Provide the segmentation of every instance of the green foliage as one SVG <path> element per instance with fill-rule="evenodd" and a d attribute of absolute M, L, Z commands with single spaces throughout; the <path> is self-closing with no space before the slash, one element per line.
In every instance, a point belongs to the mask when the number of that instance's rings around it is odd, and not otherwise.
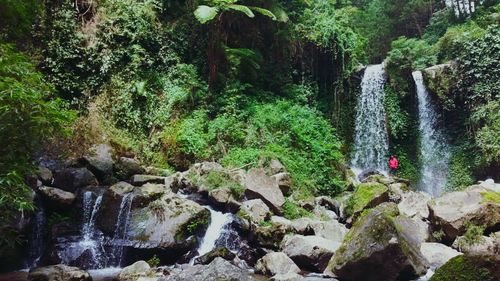
<path fill-rule="evenodd" d="M 254 18 L 255 14 L 252 12 L 256 12 L 260 14 L 270 18 L 273 20 L 277 20 L 277 17 L 269 10 L 264 8 L 235 4 L 241 1 L 237 0 L 211 0 L 207 1 L 213 6 L 202 5 L 198 6 L 194 13 L 195 17 L 200 23 L 204 24 L 212 20 L 216 17 L 219 12 L 230 11 L 236 11 L 244 14 L 250 18 Z"/>
<path fill-rule="evenodd" d="M 315 0 L 309 7 L 304 10 L 299 23 L 296 27 L 297 32 L 305 39 L 312 42 L 321 48 L 329 50 L 333 55 L 341 63 L 341 73 L 344 78 L 348 77 L 352 72 L 364 58 L 363 50 L 365 41 L 360 35 L 353 30 L 350 19 L 357 13 L 357 10 L 351 7 L 346 7 L 339 9 L 333 8 L 330 0 Z"/>
<path fill-rule="evenodd" d="M 192 175 L 191 178 L 194 179 L 197 184 L 201 185 L 211 190 L 221 188 L 226 188 L 230 189 L 232 194 L 239 199 L 243 197 L 245 189 L 240 183 L 232 178 L 227 172 L 214 170 L 203 176 L 199 177 Z"/>
<path fill-rule="evenodd" d="M 42 5 L 41 1 L 33 0 L 0 0 L 0 40 L 25 40 L 29 37 L 32 26 L 37 19 L 37 14 L 41 13 Z"/>
<path fill-rule="evenodd" d="M 291 220 L 300 218 L 302 217 L 306 217 L 311 216 L 311 213 L 299 206 L 295 203 L 287 199 L 283 205 L 283 216 L 286 218 Z"/>
<path fill-rule="evenodd" d="M 464 24 L 451 27 L 447 29 L 445 34 L 437 40 L 436 46 L 439 51 L 439 57 L 441 61 L 445 61 L 455 59 L 460 56 L 467 46 L 468 43 L 483 37 L 486 31 L 480 27 L 475 23 L 476 22 L 471 21 Z"/>
<path fill-rule="evenodd" d="M 482 192 L 481 194 L 483 198 L 483 200 L 481 201 L 485 202 L 500 203 L 500 193 L 498 192 L 492 191 L 488 191 L 486 192 Z"/>
<path fill-rule="evenodd" d="M 387 117 L 387 122 L 389 133 L 393 138 L 398 139 L 404 139 L 408 136 L 409 118 L 409 114 L 401 108 L 400 102 L 401 104 L 400 98 L 397 93 L 394 89 L 387 84 L 384 89 L 385 94 L 384 99 L 384 105 Z"/>
<path fill-rule="evenodd" d="M 461 190 L 469 186 L 475 182 L 475 180 L 472 174 L 472 169 L 474 165 L 474 161 L 472 156 L 467 151 L 464 146 L 458 146 L 453 148 L 451 157 L 449 165 L 449 172 L 448 176 L 446 189 L 450 191 L 457 190 Z"/>
<path fill-rule="evenodd" d="M 413 183 L 417 183 L 421 177 L 420 173 L 419 166 L 416 160 L 411 158 L 407 150 L 402 146 L 398 146 L 396 145 L 390 154 L 396 155 L 399 163 L 399 166 L 396 175 L 399 177 L 410 180 Z"/>
<path fill-rule="evenodd" d="M 486 162 L 495 162 L 500 163 L 500 101 L 492 101 L 478 108 L 472 115 L 472 122 L 481 126 L 477 133 L 475 138 L 477 145 L 481 150 L 484 158 Z"/>
<path fill-rule="evenodd" d="M 434 13 L 431 18 L 429 25 L 425 28 L 425 32 L 421 38 L 430 44 L 434 44 L 446 33 L 448 28 L 453 25 L 454 15 L 452 9 L 446 8 L 441 10 Z"/>
<path fill-rule="evenodd" d="M 160 259 L 156 256 L 158 255 L 153 255 L 153 257 L 152 257 L 145 262 L 147 262 L 149 266 L 153 267 L 157 267 L 160 263 Z"/>
<path fill-rule="evenodd" d="M 259 222 L 259 226 L 264 227 L 271 227 L 273 225 L 271 221 L 267 220 L 263 220 Z"/>
<path fill-rule="evenodd" d="M 32 158 L 44 142 L 54 137 L 68 132 L 67 127 L 74 116 L 73 112 L 67 110 L 64 103 L 59 99 L 53 98 L 53 87 L 44 81 L 42 74 L 37 71 L 27 56 L 14 50 L 14 46 L 7 44 L 0 44 L 0 151 L 0 186 L 2 186 L 2 192 L 0 196 L 0 222 L 5 223 L 15 211 L 23 211 L 34 210 L 31 201 L 31 191 L 24 183 L 23 178 L 31 169 Z"/>

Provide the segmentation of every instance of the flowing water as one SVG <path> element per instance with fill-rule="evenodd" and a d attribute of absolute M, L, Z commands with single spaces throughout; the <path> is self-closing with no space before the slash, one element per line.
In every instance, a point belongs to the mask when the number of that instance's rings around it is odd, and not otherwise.
<path fill-rule="evenodd" d="M 45 209 L 44 209 L 40 198 L 38 196 L 35 198 L 35 202 L 37 209 L 37 211 L 34 217 L 34 222 L 32 230 L 29 255 L 27 263 L 28 268 L 32 268 L 38 266 L 41 257 L 44 249 L 44 243 L 45 239 L 44 239 L 46 220 Z"/>
<path fill-rule="evenodd" d="M 116 225 L 115 232 L 114 236 L 111 242 L 113 245 L 113 249 L 111 265 L 114 266 L 120 266 L 122 262 L 123 258 L 123 253 L 124 245 L 127 239 L 127 233 L 129 221 L 131 207 L 133 199 L 133 194 L 128 192 L 122 199 Z"/>
<path fill-rule="evenodd" d="M 84 266 L 87 268 L 102 268 L 105 264 L 105 253 L 103 247 L 103 234 L 97 231 L 96 232 L 95 223 L 102 199 L 102 195 L 98 196 L 94 199 L 94 194 L 90 191 L 86 191 L 83 195 L 83 221 L 81 234 L 81 238 L 77 242 L 62 243 L 58 252 L 58 255 L 63 263 L 70 264 L 80 257 L 86 252 L 88 263 Z"/>
<path fill-rule="evenodd" d="M 223 237 L 224 232 L 228 230 L 227 225 L 231 224 L 232 218 L 232 213 L 224 213 L 213 210 L 210 206 L 205 206 L 210 212 L 211 216 L 211 220 L 209 225 L 198 249 L 198 256 L 191 259 L 190 263 L 193 264 L 195 259 L 209 252 L 215 248 L 217 240 Z"/>
<path fill-rule="evenodd" d="M 412 74 L 416 85 L 418 101 L 420 140 L 420 159 L 422 164 L 421 171 L 421 179 L 419 185 L 420 189 L 434 196 L 438 196 L 443 190 L 446 184 L 447 180 L 448 163 L 450 158 L 450 153 L 447 141 L 443 133 L 439 127 L 439 114 L 431 101 L 427 90 L 423 81 L 422 73 L 417 71 Z"/>
<path fill-rule="evenodd" d="M 356 109 L 355 131 L 354 146 L 351 164 L 354 171 L 360 172 L 367 169 L 374 169 L 386 173 L 387 169 L 386 165 L 388 154 L 388 140 L 386 124 L 386 116 L 383 102 L 384 98 L 384 90 L 385 76 L 383 63 L 376 65 L 371 65 L 366 68 L 361 84 L 362 91 L 358 99 Z"/>

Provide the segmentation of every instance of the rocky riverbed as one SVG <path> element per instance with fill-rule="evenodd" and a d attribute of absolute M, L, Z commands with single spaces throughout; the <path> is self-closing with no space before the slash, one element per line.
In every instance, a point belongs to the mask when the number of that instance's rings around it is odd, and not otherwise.
<path fill-rule="evenodd" d="M 97 145 L 82 158 L 52 165 L 42 161 L 38 173 L 32 177 L 33 189 L 39 199 L 39 210 L 26 225 L 25 231 L 32 234 L 32 243 L 20 252 L 25 252 L 24 265 L 6 254 L 2 258 L 3 267 L 12 269 L 28 266 L 30 271 L 0 275 L 0 280 L 70 280 L 74 281 L 101 280 L 139 281 L 202 280 L 326 280 L 367 281 L 415 280 L 436 271 L 431 280 L 452 280 L 456 274 L 479 276 L 484 280 L 500 280 L 500 186 L 489 180 L 456 192 L 446 193 L 436 199 L 425 193 L 411 190 L 407 181 L 371 172 L 350 180 L 349 191 L 335 198 L 324 196 L 299 200 L 289 197 L 291 179 L 284 166 L 276 160 L 261 168 L 243 169 L 227 169 L 214 162 L 197 163 L 187 171 L 172 173 L 143 166 L 136 158 L 117 155 L 109 145 Z M 301 216 L 291 217 L 292 208 L 300 210 Z"/>

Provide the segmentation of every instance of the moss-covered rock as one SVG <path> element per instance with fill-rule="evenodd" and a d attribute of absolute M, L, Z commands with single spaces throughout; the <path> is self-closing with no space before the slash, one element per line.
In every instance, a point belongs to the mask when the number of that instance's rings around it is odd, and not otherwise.
<path fill-rule="evenodd" d="M 344 214 L 346 217 L 350 217 L 353 222 L 359 215 L 363 210 L 374 207 L 384 202 L 389 201 L 389 191 L 388 187 L 380 183 L 376 182 L 368 182 L 366 183 L 362 183 L 357 187 L 355 191 L 352 195 L 347 201 L 344 210 Z"/>
<path fill-rule="evenodd" d="M 346 236 L 341 246 L 335 253 L 324 273 L 333 274 L 343 280 L 355 281 L 386 280 L 408 279 L 425 273 L 427 268 L 425 259 L 420 252 L 420 245 L 418 237 L 413 233 L 412 220 L 399 214 L 397 207 L 394 203 L 384 203 L 372 209 L 364 212 Z"/>
<path fill-rule="evenodd" d="M 452 88 L 456 83 L 455 64 L 451 63 L 447 63 L 433 66 L 423 70 L 422 72 L 425 84 L 429 90 L 436 94 L 443 107 L 447 108 L 452 106 L 450 96 L 452 93 Z"/>
<path fill-rule="evenodd" d="M 496 260 L 492 257 L 484 257 L 460 255 L 450 260 L 440 268 L 436 270 L 435 274 L 431 277 L 430 281 L 489 281 L 500 280 L 500 271 L 497 271 L 500 267 L 498 259 Z"/>

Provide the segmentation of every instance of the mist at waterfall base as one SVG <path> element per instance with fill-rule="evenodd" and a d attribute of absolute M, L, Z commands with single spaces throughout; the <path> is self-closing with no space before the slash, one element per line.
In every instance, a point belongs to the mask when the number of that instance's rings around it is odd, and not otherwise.
<path fill-rule="evenodd" d="M 419 70 L 412 73 L 416 86 L 418 101 L 419 129 L 420 135 L 420 150 L 421 172 L 421 179 L 418 185 L 420 189 L 434 196 L 439 196 L 446 185 L 447 179 L 448 165 L 450 157 L 450 151 L 449 146 L 444 134 L 439 125 L 439 115 L 437 110 L 431 100 L 423 79 L 422 73 Z"/>
<path fill-rule="evenodd" d="M 386 125 L 386 116 L 383 102 L 384 96 L 385 73 L 383 64 L 369 65 L 365 70 L 361 85 L 361 92 L 358 98 L 356 107 L 355 130 L 354 145 L 351 163 L 352 169 L 357 175 L 365 170 L 376 170 L 387 175 L 387 161 L 389 144 L 388 143 L 388 137 Z"/>

